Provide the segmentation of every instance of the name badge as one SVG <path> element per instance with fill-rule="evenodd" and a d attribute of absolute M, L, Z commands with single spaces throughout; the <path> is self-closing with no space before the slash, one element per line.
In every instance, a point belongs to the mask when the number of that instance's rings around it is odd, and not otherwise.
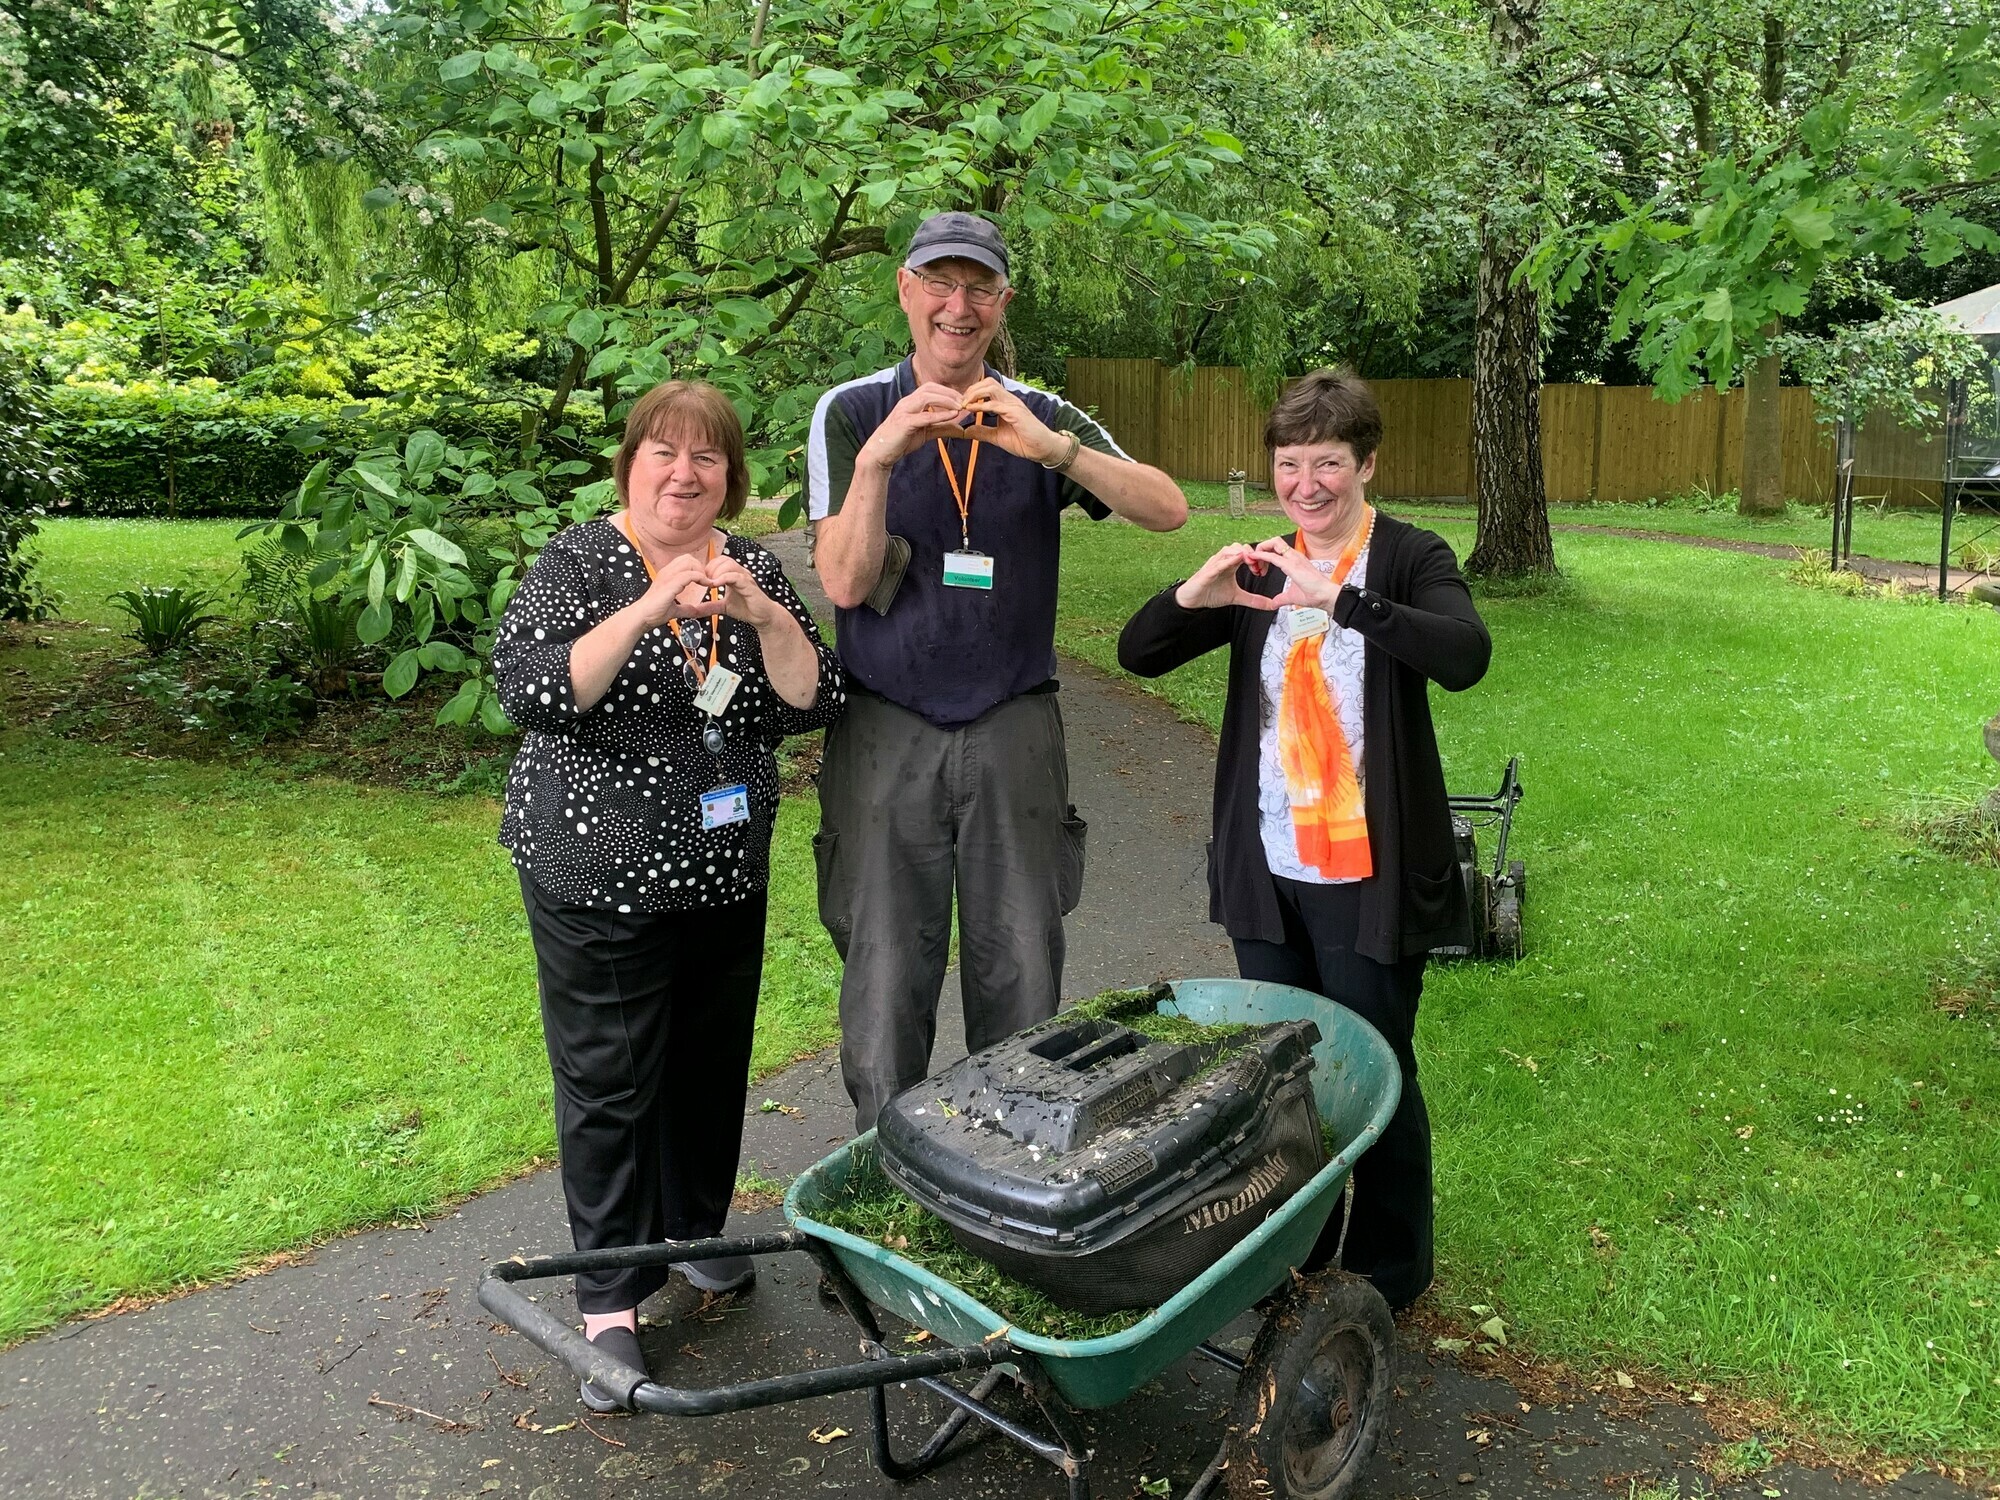
<path fill-rule="evenodd" d="M 706 831 L 749 820 L 750 814 L 746 784 L 737 784 L 717 788 L 702 794 L 700 800 L 702 828 Z"/>
<path fill-rule="evenodd" d="M 718 716 L 723 713 L 742 680 L 740 675 L 718 664 L 710 668 L 699 690 L 693 697 L 693 706 L 707 715 Z"/>
<path fill-rule="evenodd" d="M 1289 624 L 1290 639 L 1301 640 L 1327 633 L 1331 623 L 1329 614 L 1322 609 L 1311 607 L 1295 607 L 1291 612 Z"/>
<path fill-rule="evenodd" d="M 994 587 L 994 559 L 988 555 L 967 551 L 956 551 L 944 553 L 942 579 L 944 586 L 990 590 Z"/>

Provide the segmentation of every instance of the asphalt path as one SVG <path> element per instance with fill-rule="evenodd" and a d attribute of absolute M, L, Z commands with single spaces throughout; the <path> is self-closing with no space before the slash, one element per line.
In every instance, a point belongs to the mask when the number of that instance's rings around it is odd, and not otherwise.
<path fill-rule="evenodd" d="M 719 1418 L 586 1417 L 567 1372 L 477 1306 L 473 1290 L 486 1263 L 568 1246 L 559 1179 L 547 1169 L 475 1198 L 434 1222 L 351 1235 L 255 1276 L 107 1318 L 75 1322 L 0 1355 L 0 1495 L 12 1497 L 248 1497 L 277 1494 L 401 1500 L 432 1496 L 567 1497 L 790 1495 L 1056 1497 L 1062 1480 L 1047 1464 L 989 1436 L 913 1487 L 883 1480 L 868 1462 L 866 1397 L 856 1393 Z M 1076 802 L 1090 823 L 1087 893 L 1070 923 L 1069 996 L 1160 977 L 1233 973 L 1226 944 L 1207 921 L 1202 859 L 1214 741 L 1147 696 L 1067 662 L 1062 690 Z M 1702 1408 L 1602 1381 L 1603 1391 L 1497 1378 L 1440 1351 L 1416 1321 L 1400 1329 L 1390 1430 L 1360 1493 L 1383 1500 L 1452 1495 L 1477 1500 L 1555 1492 L 1620 1497 L 1657 1480 L 1678 1478 L 1690 1494 L 1717 1436 Z M 795 1255 L 767 1260 L 750 1295 L 706 1302 L 678 1280 L 644 1309 L 643 1340 L 656 1377 L 681 1386 L 715 1384 L 854 1359 L 853 1327 L 817 1299 L 811 1263 Z M 1098 1497 L 1138 1497 L 1164 1477 L 1177 1495 L 1208 1463 L 1220 1438 L 1234 1378 L 1208 1361 L 1187 1359 L 1117 1408 L 1084 1416 Z M 848 1136 L 852 1118 L 831 1053 L 796 1064 L 750 1092 L 745 1161 L 773 1178 L 794 1175 Z M 1712 1494 L 1859 1497 L 1858 1481 L 1783 1465 Z M 905 1453 L 941 1414 L 935 1398 L 894 1393 L 890 1404 Z M 1914 1474 L 1864 1493 L 1902 1500 L 1967 1493 L 1932 1474 Z M 954 980 L 948 982 L 938 1062 L 963 1052 Z M 546 1306 L 573 1317 L 568 1289 L 548 1283 L 537 1293 Z M 796 578 L 804 573 L 798 537 L 772 539 Z M 778 1212 L 738 1214 L 732 1230 L 777 1227 Z M 1246 1316 L 1222 1340 L 1246 1349 L 1256 1325 Z"/>

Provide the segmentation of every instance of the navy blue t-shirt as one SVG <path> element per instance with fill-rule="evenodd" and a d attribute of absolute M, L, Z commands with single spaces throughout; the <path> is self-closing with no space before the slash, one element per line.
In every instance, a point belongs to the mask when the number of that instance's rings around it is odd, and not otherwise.
<path fill-rule="evenodd" d="M 1068 477 L 984 442 L 968 504 L 970 549 L 994 559 L 992 590 L 946 586 L 942 580 L 944 555 L 962 546 L 960 515 L 936 443 L 928 440 L 890 471 L 885 528 L 911 545 L 909 566 L 885 614 L 865 606 L 836 610 L 836 649 L 846 671 L 865 688 L 947 730 L 970 724 L 1000 704 L 1053 678 L 1061 511 L 1074 502 L 1095 520 L 1111 514 L 1107 507 Z M 895 405 L 917 387 L 910 359 L 895 366 L 834 388 L 821 397 L 812 420 L 807 458 L 809 515 L 816 520 L 839 511 L 851 482 L 857 453 Z M 1075 431 L 1084 445 L 1129 461 L 1102 426 L 1074 404 L 989 370 L 1054 431 Z M 947 439 L 953 467 L 964 485 L 972 443 Z"/>

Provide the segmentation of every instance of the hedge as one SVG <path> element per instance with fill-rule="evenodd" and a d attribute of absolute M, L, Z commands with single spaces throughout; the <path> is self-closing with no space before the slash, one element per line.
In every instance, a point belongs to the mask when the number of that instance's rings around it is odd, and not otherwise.
<path fill-rule="evenodd" d="M 424 425 L 458 444 L 481 438 L 503 449 L 519 442 L 518 408 L 504 406 L 432 409 L 395 403 L 239 396 L 225 389 L 196 386 L 125 386 L 70 385 L 46 390 L 51 418 L 44 435 L 67 471 L 64 497 L 51 511 L 57 515 L 116 517 L 259 517 L 272 515 L 290 498 L 317 457 L 360 449 Z M 287 439 L 308 424 L 317 427 L 330 446 L 308 454 Z M 596 414 L 588 409 L 576 415 L 587 421 Z"/>

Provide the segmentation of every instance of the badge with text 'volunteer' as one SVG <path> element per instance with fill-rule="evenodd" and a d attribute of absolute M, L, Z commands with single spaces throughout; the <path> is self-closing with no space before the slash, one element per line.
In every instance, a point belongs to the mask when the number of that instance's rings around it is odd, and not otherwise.
<path fill-rule="evenodd" d="M 969 504 L 982 441 L 976 436 L 970 439 L 970 451 L 964 483 L 962 488 L 944 438 L 937 439 L 938 450 L 961 520 L 961 549 L 943 554 L 942 583 L 948 587 L 992 590 L 994 586 L 994 558 L 971 549 L 969 535 Z M 975 433 L 985 420 L 983 414 L 975 413 Z"/>
<path fill-rule="evenodd" d="M 969 551 L 953 551 L 944 554 L 942 581 L 946 586 L 989 590 L 993 589 L 994 559 L 987 555 Z"/>
<path fill-rule="evenodd" d="M 702 794 L 700 801 L 702 828 L 706 831 L 749 820 L 750 814 L 746 784 L 736 784 L 717 788 Z"/>

